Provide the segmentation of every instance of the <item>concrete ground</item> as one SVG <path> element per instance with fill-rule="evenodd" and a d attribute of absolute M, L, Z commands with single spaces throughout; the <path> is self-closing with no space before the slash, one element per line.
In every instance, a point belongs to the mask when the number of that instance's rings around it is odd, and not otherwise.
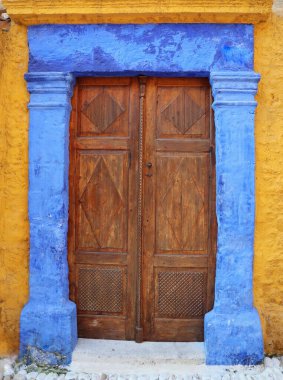
<path fill-rule="evenodd" d="M 141 344 L 128 341 L 94 340 L 80 339 L 73 355 L 73 360 L 71 365 L 67 367 L 55 367 L 33 363 L 27 365 L 23 362 L 17 362 L 16 357 L 0 358 L 0 380 L 129 380 L 283 380 L 283 357 L 272 358 L 266 357 L 263 364 L 255 366 L 205 366 L 204 343 L 177 343 L 145 342 Z"/>
<path fill-rule="evenodd" d="M 178 343 L 156 342 L 145 342 L 140 344 L 130 341 L 99 340 L 83 339 L 79 339 L 78 344 L 73 354 L 73 361 L 69 368 L 73 372 L 77 373 L 104 374 L 109 377 L 118 376 L 126 378 L 133 375 L 143 378 L 168 379 L 174 377 L 181 379 L 224 379 L 258 379 L 262 380 L 267 379 L 274 379 L 278 380 L 283 379 L 283 366 L 282 358 L 276 359 L 266 358 L 264 364 L 250 367 L 244 366 L 234 366 L 230 367 L 222 366 L 205 366 L 204 343 Z"/>
<path fill-rule="evenodd" d="M 73 354 L 73 360 L 70 369 L 77 372 L 86 372 L 90 373 L 97 372 L 113 372 L 121 374 L 135 374 L 138 372 L 143 374 L 160 373 L 168 373 L 181 374 L 185 372 L 188 366 L 194 367 L 204 364 L 205 356 L 203 343 L 178 343 L 156 342 L 144 342 L 139 344 L 132 341 L 98 340 L 85 339 L 80 339 Z"/>

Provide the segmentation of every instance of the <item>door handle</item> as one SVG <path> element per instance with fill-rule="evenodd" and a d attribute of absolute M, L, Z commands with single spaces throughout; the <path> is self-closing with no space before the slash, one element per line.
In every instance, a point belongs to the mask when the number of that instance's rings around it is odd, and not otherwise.
<path fill-rule="evenodd" d="M 152 163 L 151 162 L 147 162 L 146 165 L 149 169 L 152 167 Z"/>

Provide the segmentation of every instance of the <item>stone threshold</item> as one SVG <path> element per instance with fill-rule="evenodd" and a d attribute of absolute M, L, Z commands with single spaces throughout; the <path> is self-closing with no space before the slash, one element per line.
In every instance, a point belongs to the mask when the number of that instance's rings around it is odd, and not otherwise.
<path fill-rule="evenodd" d="M 100 372 L 125 374 L 170 373 L 181 374 L 187 370 L 188 366 L 195 366 L 204 365 L 205 361 L 204 342 L 148 342 L 138 343 L 131 341 L 105 340 L 79 339 L 76 347 L 73 353 L 72 363 L 69 368 L 75 372 L 99 373 Z"/>

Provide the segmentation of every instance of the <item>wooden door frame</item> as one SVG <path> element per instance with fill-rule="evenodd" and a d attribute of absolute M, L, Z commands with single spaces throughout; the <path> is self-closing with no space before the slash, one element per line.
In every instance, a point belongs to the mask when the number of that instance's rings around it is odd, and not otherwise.
<path fill-rule="evenodd" d="M 30 54 L 29 73 L 25 76 L 30 93 L 29 165 L 30 277 L 30 298 L 21 315 L 21 357 L 27 354 L 37 356 L 42 350 L 52 363 L 68 363 L 77 340 L 76 317 L 76 306 L 69 301 L 67 251 L 68 207 L 68 140 L 72 87 L 77 76 L 125 76 L 142 74 L 153 76 L 204 76 L 209 77 L 213 92 L 216 135 L 216 209 L 218 224 L 218 238 L 215 299 L 214 308 L 205 318 L 205 340 L 206 360 L 207 364 L 254 364 L 260 362 L 263 356 L 263 342 L 259 316 L 253 305 L 253 288 L 252 283 L 253 265 L 254 209 L 254 129 L 255 97 L 259 75 L 253 71 L 253 26 L 234 24 L 166 24 L 142 25 L 41 25 L 29 27 L 28 37 Z"/>

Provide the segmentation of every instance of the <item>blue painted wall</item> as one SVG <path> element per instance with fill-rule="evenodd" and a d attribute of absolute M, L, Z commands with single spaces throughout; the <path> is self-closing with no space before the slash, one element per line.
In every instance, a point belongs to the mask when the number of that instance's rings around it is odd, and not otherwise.
<path fill-rule="evenodd" d="M 263 352 L 261 329 L 257 311 L 253 308 L 252 277 L 254 219 L 254 124 L 255 97 L 259 76 L 253 72 L 253 29 L 252 25 L 184 24 L 162 24 L 158 25 L 41 25 L 29 27 L 28 35 L 30 52 L 29 73 L 26 78 L 31 96 L 30 108 L 29 173 L 30 177 L 29 200 L 30 234 L 30 300 L 22 312 L 21 323 L 21 353 L 53 363 L 69 362 L 77 338 L 75 305 L 68 300 L 67 256 L 68 198 L 68 132 L 73 78 L 79 75 L 103 76 L 121 76 L 142 74 L 166 76 L 208 76 L 211 80 L 214 98 L 216 137 L 217 215 L 219 225 L 215 301 L 214 309 L 205 316 L 205 333 L 206 359 L 208 364 L 253 364 L 262 360 Z"/>
<path fill-rule="evenodd" d="M 239 72 L 225 72 L 211 73 L 210 78 L 214 100 L 213 105 L 215 120 L 216 162 L 216 209 L 218 225 L 217 256 L 214 309 L 205 316 L 205 335 L 206 363 L 211 364 L 257 364 L 263 359 L 263 342 L 260 322 L 258 314 L 253 305 L 253 277 L 254 211 L 255 205 L 254 182 L 255 157 L 254 146 L 254 117 L 256 105 L 255 97 L 260 76 L 253 72 Z"/>
<path fill-rule="evenodd" d="M 77 341 L 76 305 L 69 300 L 68 268 L 67 257 L 68 205 L 69 201 L 68 190 L 69 144 L 70 98 L 72 94 L 73 78 L 71 74 L 60 74 L 51 75 L 26 75 L 30 94 L 29 157 L 29 211 L 30 233 L 30 296 L 29 301 L 22 311 L 20 323 L 20 355 L 25 357 L 29 360 L 51 364 L 70 363 L 72 351 Z"/>
<path fill-rule="evenodd" d="M 177 76 L 196 75 L 208 75 L 211 70 L 246 70 L 253 69 L 253 26 L 240 24 L 164 24 L 150 25 L 42 25 L 29 27 L 28 35 L 30 54 L 29 71 L 52 71 L 82 73 L 113 75 L 123 72 L 123 75 L 153 74 Z"/>

